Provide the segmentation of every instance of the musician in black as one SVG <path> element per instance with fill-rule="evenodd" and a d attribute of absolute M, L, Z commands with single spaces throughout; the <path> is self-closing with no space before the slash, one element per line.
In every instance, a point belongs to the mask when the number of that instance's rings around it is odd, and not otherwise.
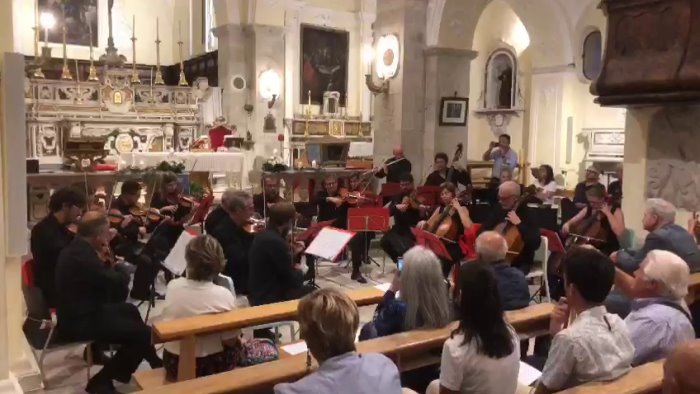
<path fill-rule="evenodd" d="M 443 152 L 440 152 L 435 155 L 433 167 L 434 171 L 428 175 L 424 185 L 427 186 L 440 186 L 447 181 L 447 177 L 449 173 L 450 168 L 447 167 L 448 162 L 448 158 L 447 154 Z M 472 185 L 471 179 L 467 171 L 462 168 L 458 168 L 457 164 L 453 164 L 453 169 L 452 176 L 450 180 L 454 185 L 460 184 L 464 185 L 468 190 L 471 189 Z"/>
<path fill-rule="evenodd" d="M 313 199 L 312 204 L 316 206 L 318 214 L 317 219 L 318 222 L 333 220 L 330 226 L 343 229 L 347 228 L 347 214 L 348 206 L 344 198 L 340 196 L 337 177 L 330 175 L 325 178 L 322 184 L 324 190 L 320 190 Z"/>
<path fill-rule="evenodd" d="M 606 197 L 605 188 L 601 183 L 588 188 L 586 195 L 588 205 L 579 211 L 580 212 L 562 226 L 561 232 L 563 236 L 573 237 L 577 235 L 589 236 L 596 239 L 587 241 L 582 239 L 582 243 L 589 243 L 605 254 L 608 255 L 619 250 L 620 246 L 619 240 L 624 234 L 625 230 L 624 215 L 620 206 L 614 202 L 610 207 L 605 201 Z M 592 230 L 600 230 L 593 234 Z"/>
<path fill-rule="evenodd" d="M 159 184 L 160 187 L 155 191 L 151 199 L 151 208 L 158 209 L 163 216 L 152 236 L 150 242 L 158 247 L 162 252 L 166 256 L 175 244 L 184 229 L 184 223 L 190 212 L 183 211 L 180 207 L 182 194 L 181 189 L 177 175 L 172 172 L 165 172 L 161 177 Z"/>
<path fill-rule="evenodd" d="M 359 231 L 350 241 L 348 245 L 351 252 L 352 266 L 352 270 L 351 279 L 363 284 L 368 282 L 361 274 L 360 269 L 362 262 L 368 255 L 371 240 L 376 236 L 373 232 L 369 232 Z M 353 173 L 347 178 L 348 182 L 348 190 L 349 196 L 345 202 L 349 208 L 360 207 L 365 203 L 363 195 L 363 188 L 359 174 Z"/>
<path fill-rule="evenodd" d="M 147 360 L 153 369 L 162 367 L 162 363 L 151 343 L 151 329 L 143 321 L 137 308 L 124 300 L 128 291 L 129 275 L 121 263 L 105 259 L 104 251 L 112 236 L 107 219 L 103 213 L 91 211 L 85 214 L 78 225 L 76 238 L 59 254 L 56 268 L 57 314 L 60 337 L 67 341 L 96 341 L 100 343 L 119 345 L 115 356 L 105 364 L 101 370 L 89 380 L 86 389 L 87 393 L 116 393 L 113 384 L 113 379 L 127 384 L 143 359 Z"/>
<path fill-rule="evenodd" d="M 216 227 L 229 215 L 224 208 L 227 204 L 227 202 L 233 195 L 236 190 L 234 189 L 227 189 L 222 195 L 221 199 L 220 204 L 215 207 L 206 217 L 204 224 L 205 232 L 211 235 L 215 232 Z"/>
<path fill-rule="evenodd" d="M 263 192 L 259 194 L 255 194 L 253 198 L 255 210 L 261 217 L 267 217 L 267 211 L 271 205 L 281 201 L 279 193 L 280 185 L 279 180 L 272 176 L 266 175 L 263 178 Z"/>
<path fill-rule="evenodd" d="M 254 234 L 249 231 L 247 226 L 254 212 L 253 200 L 248 192 L 237 190 L 226 190 L 227 197 L 222 202 L 222 207 L 227 215 L 221 219 L 218 225 L 211 234 L 218 240 L 222 247 L 227 260 L 223 273 L 232 278 L 237 293 L 248 294 L 250 289 L 248 285 L 249 271 L 249 251 L 254 239 Z"/>
<path fill-rule="evenodd" d="M 132 211 L 138 210 L 137 204 L 141 194 L 141 186 L 139 182 L 130 179 L 122 184 L 120 196 L 115 199 L 110 206 L 110 210 L 116 210 L 123 216 L 123 220 L 117 226 L 118 236 L 111 241 L 111 247 L 115 254 L 122 257 L 128 262 L 136 266 L 130 297 L 141 301 L 150 299 L 152 286 L 160 268 L 159 263 L 143 252 L 144 244 L 138 240 L 148 234 L 155 227 L 148 224 L 143 216 L 134 215 Z"/>
<path fill-rule="evenodd" d="M 459 201 L 456 197 L 456 188 L 453 183 L 447 182 L 442 185 L 440 196 L 440 204 L 427 221 L 422 221 L 418 223 L 417 227 L 425 231 L 432 233 L 436 233 L 440 225 L 446 225 L 446 219 L 448 215 L 452 223 L 451 227 L 447 234 L 441 235 L 441 240 L 450 256 L 452 261 L 442 258 L 440 258 L 442 264 L 444 277 L 448 276 L 453 265 L 458 263 L 463 259 L 464 255 L 457 241 L 460 236 L 465 233 L 465 228 L 470 228 L 472 224 L 467 208 L 461 205 Z M 450 211 L 444 214 L 446 210 Z"/>
<path fill-rule="evenodd" d="M 394 216 L 394 225 L 382 238 L 379 245 L 396 264 L 399 257 L 403 255 L 406 251 L 415 245 L 415 238 L 411 231 L 411 227 L 415 227 L 422 217 L 425 217 L 426 207 L 419 204 L 411 204 L 410 200 L 414 192 L 414 179 L 411 173 L 407 172 L 400 176 L 399 181 L 401 192 L 391 198 L 389 207 L 391 216 Z"/>
<path fill-rule="evenodd" d="M 499 204 L 492 209 L 489 215 L 479 228 L 479 233 L 486 231 L 494 231 L 503 232 L 507 231 L 510 226 L 515 226 L 524 243 L 524 247 L 517 257 L 512 260 L 512 265 L 520 269 L 526 274 L 528 274 L 533 262 L 535 251 L 539 248 L 541 240 L 539 227 L 530 215 L 529 216 L 526 204 L 519 204 L 521 195 L 520 185 L 513 181 L 506 181 L 499 186 L 498 191 L 498 198 Z"/>
<path fill-rule="evenodd" d="M 76 189 L 70 188 L 62 188 L 52 194 L 49 200 L 49 214 L 35 225 L 32 229 L 30 242 L 33 259 L 33 265 L 35 284 L 42 292 L 44 299 L 48 307 L 55 307 L 57 300 L 55 281 L 55 269 L 59 253 L 74 239 L 74 233 L 68 229 L 68 225 L 75 223 L 85 207 L 86 199 L 83 193 Z"/>
<path fill-rule="evenodd" d="M 400 175 L 404 173 L 411 173 L 412 168 L 411 163 L 405 156 L 401 146 L 396 146 L 393 150 L 393 156 L 385 161 L 383 165 L 374 175 L 378 178 L 382 178 L 386 177 L 386 181 L 390 183 L 400 183 Z"/>

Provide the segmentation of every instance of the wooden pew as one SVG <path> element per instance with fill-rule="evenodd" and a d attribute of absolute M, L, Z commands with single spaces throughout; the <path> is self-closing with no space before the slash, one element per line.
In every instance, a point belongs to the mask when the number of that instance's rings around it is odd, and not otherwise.
<path fill-rule="evenodd" d="M 655 394 L 661 392 L 663 373 L 663 367 L 664 359 L 659 361 L 648 363 L 634 368 L 624 376 L 616 380 L 608 382 L 594 382 L 585 384 L 559 392 L 557 394 L 599 394 L 604 393 L 627 394 Z"/>
<path fill-rule="evenodd" d="M 195 361 L 196 337 L 217 332 L 228 331 L 272 323 L 296 319 L 297 315 L 298 299 L 267 305 L 237 309 L 233 311 L 218 314 L 204 315 L 155 323 L 152 332 L 152 342 L 156 344 L 180 340 L 180 355 L 178 369 L 178 381 L 194 379 L 196 363 Z M 368 287 L 347 292 L 348 296 L 359 306 L 363 306 L 377 304 L 383 299 L 384 292 L 374 287 Z M 134 373 L 134 377 L 140 387 L 148 387 L 165 384 L 165 373 L 163 369 L 152 370 Z"/>
<path fill-rule="evenodd" d="M 211 393 L 245 393 L 271 389 L 277 383 L 294 381 L 310 373 L 306 366 L 306 354 L 299 354 L 275 361 L 186 381 L 153 387 L 146 384 L 144 393 Z M 457 321 L 445 328 L 432 330 L 416 330 L 357 343 L 357 348 L 360 353 L 383 353 L 392 359 L 402 371 L 409 370 L 425 365 L 426 354 L 430 364 L 438 364 L 441 358 L 435 356 L 441 349 L 445 341 L 457 326 Z M 506 317 L 519 333 L 541 332 L 548 329 L 550 313 L 553 309 L 553 304 L 538 304 L 520 310 L 507 312 Z"/>

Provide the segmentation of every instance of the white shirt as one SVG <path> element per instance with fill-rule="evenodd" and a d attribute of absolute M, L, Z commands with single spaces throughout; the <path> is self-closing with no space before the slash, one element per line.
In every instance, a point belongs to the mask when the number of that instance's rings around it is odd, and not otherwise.
<path fill-rule="evenodd" d="M 624 322 L 618 315 L 608 313 L 603 305 L 585 311 L 579 315 L 570 327 L 561 331 L 554 336 L 546 364 L 542 373 L 541 382 L 548 390 L 558 391 L 592 381 L 608 381 L 616 379 L 629 371 L 634 355 L 635 350 L 628 334 L 627 328 Z"/>
<path fill-rule="evenodd" d="M 440 385 L 450 390 L 462 393 L 479 394 L 511 394 L 515 393 L 518 378 L 520 353 L 518 336 L 513 328 L 509 326 L 513 343 L 513 350 L 511 354 L 499 359 L 494 359 L 477 352 L 478 347 L 474 338 L 468 344 L 463 344 L 464 334 L 456 334 L 451 338 L 447 339 L 443 347 L 441 363 Z"/>
<path fill-rule="evenodd" d="M 553 180 L 549 182 L 549 183 L 545 185 L 541 184 L 539 180 L 536 180 L 534 184 L 538 189 L 542 189 L 545 193 L 551 194 L 551 196 L 543 201 L 545 203 L 552 203 L 554 194 L 558 191 L 558 187 L 557 183 Z"/>
<path fill-rule="evenodd" d="M 236 308 L 235 303 L 235 297 L 230 290 L 210 282 L 196 281 L 183 278 L 171 280 L 167 287 L 164 311 L 162 315 L 163 320 L 172 320 L 186 317 L 230 311 Z M 230 339 L 239 335 L 240 331 L 230 331 L 203 336 L 198 336 L 196 342 L 196 357 L 203 357 L 223 351 L 222 340 Z M 180 341 L 166 343 L 164 348 L 171 353 L 179 355 L 180 351 Z"/>

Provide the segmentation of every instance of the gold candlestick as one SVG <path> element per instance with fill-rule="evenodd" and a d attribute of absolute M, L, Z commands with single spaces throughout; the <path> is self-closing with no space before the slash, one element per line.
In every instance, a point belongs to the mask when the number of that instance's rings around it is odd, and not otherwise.
<path fill-rule="evenodd" d="M 40 62 L 39 53 L 40 27 L 39 24 L 39 15 L 38 2 L 35 2 L 35 14 L 34 39 L 34 64 L 35 68 L 32 74 L 33 78 L 42 79 L 46 78 L 41 68 L 41 64 L 43 63 L 43 58 Z"/>
<path fill-rule="evenodd" d="M 97 81 L 99 80 L 96 69 L 94 65 L 93 51 L 92 32 L 91 23 L 88 23 L 88 27 L 90 39 L 89 49 L 90 61 L 89 72 L 87 80 L 90 81 Z"/>
<path fill-rule="evenodd" d="M 63 57 L 63 64 L 61 78 L 63 80 L 73 80 L 72 76 L 68 67 L 67 58 L 66 35 L 67 32 L 65 24 L 65 4 L 62 8 L 63 10 L 63 18 L 62 35 Z"/>
<path fill-rule="evenodd" d="M 181 23 L 179 20 L 179 39 L 178 43 L 179 49 L 179 61 L 180 69 L 178 85 L 181 86 L 188 86 L 188 83 L 185 76 L 184 71 L 184 67 L 182 57 L 182 48 L 183 42 L 181 39 Z"/>
<path fill-rule="evenodd" d="M 154 84 L 157 85 L 164 85 L 164 81 L 162 75 L 160 67 L 160 53 L 159 49 L 161 41 L 159 38 L 159 19 L 157 18 L 156 20 L 157 34 L 155 42 L 156 44 L 156 49 L 157 59 L 155 79 Z"/>
<path fill-rule="evenodd" d="M 153 74 L 153 67 L 151 67 L 150 72 L 150 91 L 149 102 L 152 106 L 155 102 L 154 97 L 154 92 L 153 87 L 154 83 Z"/>
<path fill-rule="evenodd" d="M 308 102 L 305 117 L 306 118 L 305 127 L 304 137 L 308 139 L 309 133 L 309 120 L 311 116 L 311 90 L 308 90 Z"/>
<path fill-rule="evenodd" d="M 79 73 L 78 60 L 74 59 L 75 63 L 76 79 L 76 92 L 75 101 L 79 103 L 83 101 L 81 94 L 81 90 L 79 77 Z"/>
<path fill-rule="evenodd" d="M 132 43 L 132 67 L 131 84 L 140 84 L 141 82 L 138 75 L 136 68 L 136 51 L 135 44 L 137 40 L 135 36 L 135 15 L 132 16 L 132 35 L 131 39 Z"/>

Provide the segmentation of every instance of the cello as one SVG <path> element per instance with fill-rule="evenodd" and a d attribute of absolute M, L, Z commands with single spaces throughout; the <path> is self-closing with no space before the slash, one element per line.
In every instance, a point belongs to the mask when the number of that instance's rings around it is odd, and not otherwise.
<path fill-rule="evenodd" d="M 508 262 L 512 263 L 520 254 L 524 248 L 525 244 L 521 234 L 516 225 L 513 224 L 506 219 L 494 228 L 494 231 L 500 233 L 505 238 L 508 248 L 506 259 Z M 510 211 L 516 212 L 521 206 L 526 201 L 534 195 L 532 188 L 528 187 L 523 195 L 518 200 L 514 206 Z"/>

